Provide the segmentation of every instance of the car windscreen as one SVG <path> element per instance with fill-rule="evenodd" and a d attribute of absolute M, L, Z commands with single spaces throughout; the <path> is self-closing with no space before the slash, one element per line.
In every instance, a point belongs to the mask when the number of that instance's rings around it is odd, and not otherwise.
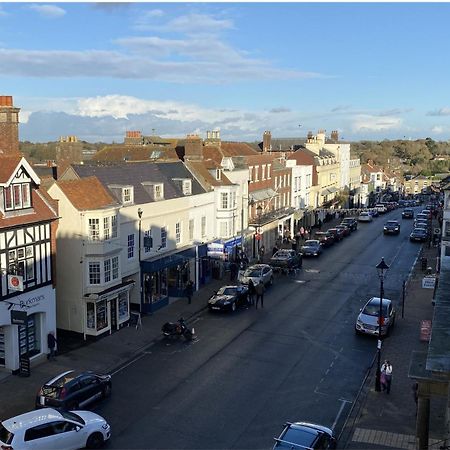
<path fill-rule="evenodd" d="M 62 387 L 49 385 L 44 385 L 42 388 L 42 393 L 45 397 L 57 399 L 60 398 L 61 390 L 62 392 Z"/>
<path fill-rule="evenodd" d="M 231 295 L 231 296 L 236 294 L 237 290 L 237 288 L 221 288 L 218 292 L 218 294 L 225 295 Z"/>
<path fill-rule="evenodd" d="M 379 313 L 380 309 L 379 304 L 375 304 L 371 303 L 365 306 L 362 312 L 363 314 L 371 316 L 379 316 Z M 383 303 L 382 310 L 383 316 L 387 316 L 387 309 L 388 311 L 387 305 Z"/>
<path fill-rule="evenodd" d="M 65 419 L 79 423 L 83 425 L 85 425 L 85 422 L 80 416 L 73 412 L 61 410 L 59 412 Z"/>
<path fill-rule="evenodd" d="M 261 275 L 261 270 L 259 269 L 248 269 L 244 274 L 244 276 L 249 277 L 260 277 Z"/>
<path fill-rule="evenodd" d="M 11 443 L 14 436 L 14 434 L 5 428 L 1 422 L 0 425 L 0 442 L 4 444 L 9 444 Z"/>

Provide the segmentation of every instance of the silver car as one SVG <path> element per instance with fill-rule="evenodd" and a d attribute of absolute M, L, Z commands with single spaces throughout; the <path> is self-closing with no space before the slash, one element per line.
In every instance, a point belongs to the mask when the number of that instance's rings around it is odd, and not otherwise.
<path fill-rule="evenodd" d="M 356 321 L 355 330 L 357 334 L 368 334 L 378 336 L 379 331 L 380 297 L 372 297 L 360 311 Z M 382 312 L 381 335 L 388 335 L 395 322 L 395 316 L 396 312 L 394 308 L 391 300 L 383 298 L 382 303 Z"/>
<path fill-rule="evenodd" d="M 251 278 L 255 286 L 261 282 L 265 285 L 273 285 L 273 270 L 269 265 L 265 264 L 256 264 L 249 267 L 244 271 L 239 272 L 238 281 L 243 284 L 248 284 Z"/>

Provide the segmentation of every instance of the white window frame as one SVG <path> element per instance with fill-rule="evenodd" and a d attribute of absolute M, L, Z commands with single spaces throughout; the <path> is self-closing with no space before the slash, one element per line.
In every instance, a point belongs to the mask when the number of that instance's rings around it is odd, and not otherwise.
<path fill-rule="evenodd" d="M 100 239 L 100 219 L 98 218 L 88 218 L 88 230 L 89 240 L 92 241 L 99 241 Z"/>
<path fill-rule="evenodd" d="M 127 258 L 129 259 L 133 259 L 135 256 L 135 235 L 134 233 L 127 235 Z"/>
<path fill-rule="evenodd" d="M 123 187 L 122 190 L 122 203 L 124 204 L 128 204 L 133 203 L 134 199 L 133 187 L 131 186 L 127 187 Z"/>
<path fill-rule="evenodd" d="M 271 164 L 268 164 L 267 167 L 267 179 L 271 179 Z"/>
<path fill-rule="evenodd" d="M 188 224 L 189 230 L 189 240 L 192 241 L 194 240 L 194 233 L 195 223 L 195 219 L 190 219 L 189 222 L 189 226 Z"/>
<path fill-rule="evenodd" d="M 266 170 L 266 166 L 265 164 L 261 166 L 261 180 L 265 180 Z"/>
<path fill-rule="evenodd" d="M 206 237 L 206 216 L 202 216 L 201 219 L 201 236 L 202 238 Z"/>
<path fill-rule="evenodd" d="M 108 240 L 111 238 L 110 217 L 106 216 L 107 217 L 103 217 L 103 236 L 104 240 Z"/>
<path fill-rule="evenodd" d="M 180 244 L 181 242 L 181 222 L 176 222 L 175 227 L 175 236 L 176 244 Z"/>
<path fill-rule="evenodd" d="M 227 209 L 229 208 L 228 193 L 226 192 L 221 192 L 220 203 L 220 209 Z"/>
<path fill-rule="evenodd" d="M 254 167 L 255 171 L 255 180 L 253 181 L 258 182 L 259 180 L 259 166 L 256 166 Z"/>
<path fill-rule="evenodd" d="M 167 244 L 167 228 L 166 226 L 162 226 L 160 229 L 161 249 L 162 248 L 166 248 Z"/>
<path fill-rule="evenodd" d="M 91 285 L 100 285 L 101 283 L 101 262 L 99 261 L 89 261 L 88 266 L 88 284 Z M 95 268 L 97 270 L 92 270 Z"/>

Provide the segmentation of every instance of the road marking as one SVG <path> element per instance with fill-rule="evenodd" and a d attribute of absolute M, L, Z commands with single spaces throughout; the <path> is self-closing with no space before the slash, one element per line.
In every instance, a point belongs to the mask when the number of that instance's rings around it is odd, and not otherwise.
<path fill-rule="evenodd" d="M 341 403 L 342 401 L 341 406 L 335 419 L 331 427 L 331 429 L 335 429 L 337 423 L 342 413 L 344 408 L 346 405 L 346 403 L 351 403 L 353 402 L 343 399 L 339 399 L 339 400 Z"/>
<path fill-rule="evenodd" d="M 316 269 L 305 269 L 304 272 L 311 273 L 320 273 L 320 270 Z"/>

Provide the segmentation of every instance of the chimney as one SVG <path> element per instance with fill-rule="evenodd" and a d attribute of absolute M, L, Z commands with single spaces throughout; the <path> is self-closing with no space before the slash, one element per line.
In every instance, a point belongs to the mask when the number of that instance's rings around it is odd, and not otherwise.
<path fill-rule="evenodd" d="M 187 160 L 199 161 L 203 160 L 203 147 L 201 138 L 195 134 L 187 135 L 185 145 L 185 152 L 184 159 Z"/>
<path fill-rule="evenodd" d="M 206 138 L 205 145 L 212 145 L 218 147 L 220 147 L 221 143 L 220 136 L 220 131 L 218 130 L 215 130 L 211 131 L 207 131 L 206 134 Z"/>
<path fill-rule="evenodd" d="M 263 135 L 263 152 L 266 152 L 271 151 L 271 145 L 272 147 L 271 140 L 271 132 L 269 131 L 265 131 Z"/>
<path fill-rule="evenodd" d="M 19 122 L 19 113 L 20 109 L 13 106 L 13 96 L 0 96 L 0 155 L 20 155 L 19 146 L 18 126 Z"/>
<path fill-rule="evenodd" d="M 333 130 L 331 133 L 331 140 L 336 141 L 334 142 L 338 142 L 339 138 L 338 132 L 337 130 Z"/>

